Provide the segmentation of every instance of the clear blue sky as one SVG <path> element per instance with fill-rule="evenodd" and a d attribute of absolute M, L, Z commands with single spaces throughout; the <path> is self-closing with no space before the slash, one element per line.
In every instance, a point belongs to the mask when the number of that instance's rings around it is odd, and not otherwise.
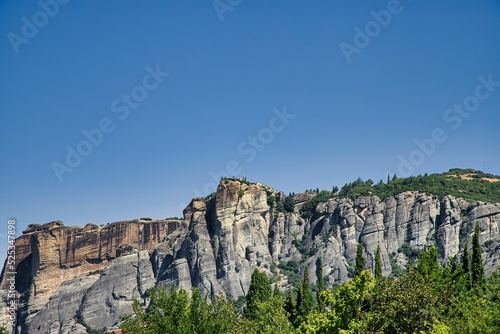
<path fill-rule="evenodd" d="M 478 78 L 500 83 L 500 1 L 401 1 L 399 5 L 386 1 L 231 1 L 238 6 L 227 7 L 227 0 L 220 0 L 219 14 L 211 1 L 72 1 L 47 8 L 53 17 L 45 14 L 37 1 L 0 1 L 0 135 L 2 156 L 0 204 L 1 212 L 0 251 L 4 254 L 8 218 L 18 220 L 18 235 L 30 223 L 44 223 L 59 219 L 70 225 L 99 224 L 142 217 L 162 218 L 181 215 L 181 209 L 211 182 L 210 172 L 218 174 L 230 165 L 251 181 L 259 181 L 289 193 L 316 187 L 330 189 L 360 177 L 377 181 L 402 168 L 400 157 L 413 160 L 411 174 L 442 172 L 455 167 L 472 167 L 500 175 L 499 139 L 500 105 L 500 85 L 485 87 Z M 66 162 L 67 148 L 89 150 L 83 131 L 97 129 L 103 121 L 106 131 L 86 156 L 72 169 Z M 437 128 L 439 137 L 421 154 L 415 140 L 428 140 Z M 446 109 L 469 102 L 468 118 Z M 284 110 L 295 117 L 285 124 L 274 117 Z M 67 166 L 59 177 L 54 170 L 54 166 Z M 138 98 L 136 102 L 121 100 L 132 93 Z M 161 71 L 156 82 L 148 72 Z M 248 136 L 257 136 L 254 148 Z M 373 10 L 384 26 L 374 21 Z M 346 44 L 352 53 L 346 57 Z"/>

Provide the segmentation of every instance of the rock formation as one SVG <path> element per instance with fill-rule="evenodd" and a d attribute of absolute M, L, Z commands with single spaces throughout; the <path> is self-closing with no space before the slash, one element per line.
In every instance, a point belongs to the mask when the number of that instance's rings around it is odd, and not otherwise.
<path fill-rule="evenodd" d="M 265 185 L 244 180 L 224 179 L 218 186 L 217 192 L 204 199 L 194 198 L 184 211 L 184 219 L 123 221 L 102 226 L 66 227 L 59 221 L 41 225 L 30 225 L 16 241 L 18 278 L 15 285 L 19 298 L 17 333 L 87 333 L 89 328 L 109 328 L 118 324 L 120 314 L 131 312 L 132 297 L 144 302 L 144 292 L 155 285 L 178 285 L 188 289 L 196 287 L 206 294 L 224 293 L 234 299 L 247 293 L 252 272 L 257 266 L 285 288 L 288 284 L 283 266 L 290 262 L 299 263 L 301 270 L 308 264 L 312 283 L 316 280 L 316 266 L 321 258 L 327 284 L 346 281 L 351 273 L 358 243 L 363 245 L 368 268 L 374 268 L 376 247 L 380 244 L 383 266 L 383 274 L 387 276 L 413 259 L 417 251 L 428 245 L 436 245 L 442 261 L 461 253 L 465 239 L 470 239 L 476 222 L 480 224 L 480 235 L 486 272 L 490 272 L 497 267 L 500 256 L 500 204 L 470 202 L 449 196 L 440 200 L 432 195 L 415 192 L 405 192 L 381 201 L 378 197 L 361 197 L 354 200 L 334 197 L 316 207 L 309 219 L 303 219 L 297 210 L 312 194 L 295 194 L 296 212 L 279 211 L 277 203 L 284 202 L 285 195 Z M 0 309 L 0 323 L 7 321 L 8 310 L 4 304 L 7 281 L 2 273 L 2 291 Z"/>

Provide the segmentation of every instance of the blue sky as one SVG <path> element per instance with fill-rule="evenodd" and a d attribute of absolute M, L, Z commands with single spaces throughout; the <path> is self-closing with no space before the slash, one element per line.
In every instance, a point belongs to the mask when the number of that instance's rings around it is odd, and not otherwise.
<path fill-rule="evenodd" d="M 2 156 L 0 201 L 1 211 L 0 252 L 4 254 L 8 218 L 17 219 L 19 235 L 28 224 L 62 220 L 68 225 L 103 224 L 124 219 L 181 216 L 181 210 L 195 195 L 211 190 L 212 174 L 219 175 L 232 169 L 252 181 L 259 181 L 289 193 L 311 188 L 330 189 L 360 177 L 377 181 L 389 173 L 417 174 L 443 172 L 455 167 L 476 168 L 500 175 L 499 141 L 500 97 L 500 43 L 500 1 L 314 1 L 285 1 L 229 0 L 213 1 L 41 1 L 0 1 L 0 135 Z M 68 149 L 87 154 L 72 160 L 73 167 L 66 162 Z M 453 112 L 453 105 L 466 103 L 471 111 Z M 93 145 L 82 132 L 94 133 Z"/>

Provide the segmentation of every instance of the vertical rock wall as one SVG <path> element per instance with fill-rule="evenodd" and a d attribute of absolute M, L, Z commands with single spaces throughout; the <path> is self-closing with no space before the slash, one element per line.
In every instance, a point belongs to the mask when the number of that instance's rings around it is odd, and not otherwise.
<path fill-rule="evenodd" d="M 30 226 L 16 242 L 18 277 L 16 288 L 20 297 L 18 333 L 87 333 L 86 327 L 99 328 L 117 325 L 119 314 L 130 312 L 132 296 L 142 300 L 147 289 L 156 285 L 177 285 L 188 289 L 196 287 L 206 294 L 224 293 L 233 298 L 246 295 L 252 272 L 256 268 L 282 279 L 280 285 L 286 287 L 286 278 L 276 264 L 296 261 L 302 269 L 308 263 L 312 282 L 316 280 L 317 265 L 321 258 L 328 285 L 347 280 L 353 267 L 357 243 L 363 244 L 368 269 L 374 267 L 376 247 L 380 244 L 384 275 L 390 275 L 396 266 L 403 267 L 426 245 L 436 245 L 442 261 L 461 253 L 466 239 L 470 239 L 476 222 L 480 224 L 480 241 L 483 246 L 483 257 L 487 273 L 497 268 L 500 255 L 500 204 L 471 203 L 448 196 L 441 200 L 431 195 L 414 192 L 405 192 L 382 201 L 377 197 L 361 197 L 354 201 L 344 198 L 334 198 L 318 205 L 309 220 L 301 219 L 297 209 L 310 195 L 304 194 L 296 195 L 296 213 L 284 213 L 277 211 L 271 196 L 283 201 L 284 195 L 265 185 L 235 180 L 223 180 L 215 193 L 204 200 L 195 197 L 184 211 L 184 220 L 142 221 L 138 220 L 115 223 L 104 226 L 66 227 L 60 222 Z M 2 277 L 2 300 L 6 300 L 6 280 Z M 0 303 L 0 315 L 6 320 L 7 309 Z"/>

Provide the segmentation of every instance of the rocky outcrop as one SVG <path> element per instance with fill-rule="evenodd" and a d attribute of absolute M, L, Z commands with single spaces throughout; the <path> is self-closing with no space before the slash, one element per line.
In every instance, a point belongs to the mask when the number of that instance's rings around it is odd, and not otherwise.
<path fill-rule="evenodd" d="M 151 251 L 172 232 L 183 227 L 184 221 L 180 220 L 170 220 L 150 221 L 134 220 L 109 224 L 105 226 L 98 226 L 89 224 L 83 227 L 66 227 L 60 220 L 42 225 L 30 225 L 16 241 L 16 264 L 17 268 L 16 287 L 18 294 L 18 314 L 19 332 L 27 331 L 27 326 L 56 293 L 63 283 L 90 273 L 106 270 L 127 247 L 131 249 Z M 0 306 L 0 315 L 4 315 L 7 311 L 3 303 Z M 2 278 L 2 294 L 6 293 L 6 281 Z M 149 252 L 146 256 L 149 262 Z M 29 332 L 36 332 L 32 328 Z M 4 294 L 1 299 L 6 299 Z"/>
<path fill-rule="evenodd" d="M 326 203 L 321 203 L 316 209 L 316 215 L 310 224 L 310 228 L 305 238 L 303 252 L 309 255 L 306 260 L 311 271 L 311 277 L 315 277 L 316 264 L 322 259 L 324 267 L 323 272 L 330 273 L 327 278 L 330 283 L 346 280 L 355 258 L 356 246 L 359 242 L 363 245 L 368 268 L 374 268 L 376 247 L 380 244 L 384 275 L 390 275 L 396 265 L 403 269 L 407 262 L 425 246 L 436 245 L 443 263 L 448 259 L 461 253 L 466 239 L 471 239 L 475 223 L 480 223 L 480 243 L 484 245 L 489 240 L 487 247 L 483 246 L 483 256 L 487 274 L 497 267 L 500 236 L 500 205 L 477 202 L 471 203 L 448 196 L 441 201 L 435 196 L 414 192 L 405 192 L 382 201 L 377 197 L 362 197 L 353 201 L 349 199 L 331 199 Z"/>
<path fill-rule="evenodd" d="M 398 255 L 400 247 L 406 243 L 410 248 L 419 249 L 435 243 L 436 222 L 439 218 L 440 208 L 440 203 L 437 198 L 428 195 L 411 192 L 406 192 L 382 201 L 377 197 L 362 197 L 353 201 L 349 199 L 333 199 L 319 205 L 316 211 L 316 216 L 310 224 L 310 229 L 304 241 L 304 251 L 311 255 L 307 261 L 311 270 L 315 270 L 315 266 L 319 258 L 323 258 L 323 263 L 330 273 L 328 277 L 329 282 L 346 280 L 356 253 L 357 243 L 363 244 L 368 267 L 374 267 L 376 247 L 380 244 L 383 267 L 383 273 L 388 276 L 392 270 L 391 261 L 404 265 L 407 259 Z"/>
<path fill-rule="evenodd" d="M 108 268 L 101 273 L 99 279 L 88 289 L 83 297 L 76 315 L 81 322 L 95 328 L 110 327 L 119 323 L 119 316 L 122 314 L 128 314 L 132 312 L 132 297 L 143 300 L 146 290 L 155 285 L 155 281 L 148 251 L 142 250 L 134 254 L 130 254 L 116 259 L 112 263 Z"/>
<path fill-rule="evenodd" d="M 86 333 L 86 327 L 76 321 L 78 310 L 87 291 L 98 279 L 98 275 L 89 275 L 71 279 L 62 283 L 55 293 L 43 307 L 35 315 L 25 328 L 27 332 L 52 333 Z"/>
<path fill-rule="evenodd" d="M 234 298 L 247 294 L 252 272 L 256 267 L 264 271 L 284 288 L 288 285 L 285 266 L 297 263 L 301 270 L 308 264 L 312 283 L 316 280 L 317 265 L 322 262 L 327 284 L 346 281 L 353 269 L 357 243 L 363 244 L 368 269 L 374 267 L 376 247 L 380 244 L 384 275 L 388 276 L 414 259 L 418 251 L 428 245 L 436 245 L 442 261 L 461 253 L 466 239 L 470 239 L 476 222 L 480 225 L 480 235 L 486 272 L 490 272 L 497 267 L 500 256 L 500 204 L 472 203 L 448 196 L 440 200 L 436 196 L 408 191 L 381 201 L 378 197 L 361 197 L 356 199 L 334 198 L 319 204 L 308 219 L 302 218 L 297 210 L 314 194 L 295 194 L 295 212 L 284 212 L 280 207 L 286 196 L 263 184 L 225 179 L 220 184 L 216 193 L 205 199 L 196 198 L 186 207 L 182 220 L 137 220 L 115 223 L 104 226 L 65 227 L 61 222 L 30 226 L 16 242 L 18 279 L 16 287 L 20 300 L 18 333 L 86 333 L 88 328 L 110 327 L 117 324 L 119 315 L 131 312 L 132 296 L 144 302 L 145 290 L 156 285 L 196 287 L 206 294 L 224 293 Z M 1 303 L 0 312 L 6 320 L 7 310 Z M 8 283 L 2 278 L 3 287 Z"/>

